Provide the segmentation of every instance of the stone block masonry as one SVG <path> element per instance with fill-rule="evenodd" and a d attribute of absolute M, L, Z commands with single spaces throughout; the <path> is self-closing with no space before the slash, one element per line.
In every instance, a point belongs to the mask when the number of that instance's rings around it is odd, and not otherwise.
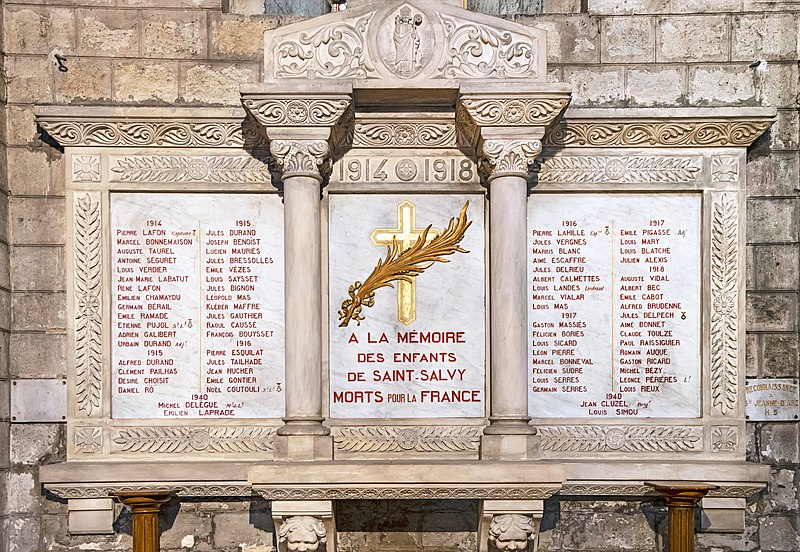
<path fill-rule="evenodd" d="M 66 504 L 43 497 L 38 484 L 38 466 L 64 460 L 67 435 L 62 424 L 11 424 L 8 396 L 14 380 L 66 376 L 64 157 L 37 137 L 32 106 L 42 104 L 220 106 L 239 106 L 238 85 L 262 81 L 263 33 L 297 18 L 263 13 L 264 3 L 244 0 L 10 0 L 3 5 L 0 20 L 2 32 L 0 142 L 0 552 L 130 549 L 130 517 L 119 508 L 115 536 L 68 536 Z M 799 377 L 798 313 L 800 241 L 798 79 L 800 7 L 794 2 L 737 0 L 544 0 L 543 16 L 508 13 L 510 19 L 548 31 L 549 69 L 560 79 L 573 85 L 573 105 L 587 107 L 777 106 L 778 122 L 751 150 L 748 162 L 748 217 L 747 348 L 749 377 Z M 792 552 L 800 549 L 797 484 L 799 475 L 798 426 L 794 423 L 750 423 L 749 459 L 772 466 L 771 486 L 748 506 L 744 535 L 700 534 L 699 551 L 715 552 L 758 550 Z M 440 502 L 398 505 L 390 502 L 347 504 L 339 545 L 341 552 L 359 552 L 378 548 L 399 552 L 430 549 L 446 552 L 475 550 L 474 504 Z M 649 502 L 590 502 L 553 499 L 546 504 L 540 551 L 653 552 L 662 550 L 666 524 L 665 510 Z M 168 505 L 162 518 L 162 551 L 271 552 L 274 538 L 268 503 L 260 500 L 232 499 L 218 502 L 181 501 Z M 57 49 L 67 57 L 68 72 L 59 72 L 51 57 Z"/>

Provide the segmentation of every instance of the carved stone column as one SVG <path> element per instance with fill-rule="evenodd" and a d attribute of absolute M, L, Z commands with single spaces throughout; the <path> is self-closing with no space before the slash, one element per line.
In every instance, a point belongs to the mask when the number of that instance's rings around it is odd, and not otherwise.
<path fill-rule="evenodd" d="M 175 490 L 161 490 L 159 491 L 122 491 L 115 493 L 122 503 L 130 507 L 132 516 L 132 526 L 133 552 L 159 552 L 160 548 L 158 525 L 158 515 L 161 508 L 175 494 Z"/>
<path fill-rule="evenodd" d="M 352 103 L 349 94 L 322 95 L 249 93 L 243 89 L 243 104 L 253 118 L 257 120 L 269 140 L 271 153 L 282 176 L 284 194 L 285 347 L 286 388 L 284 426 L 279 429 L 275 447 L 275 458 L 287 460 L 305 460 L 328 459 L 332 456 L 332 445 L 328 428 L 323 425 L 322 368 L 322 277 L 321 270 L 320 187 L 329 168 L 332 155 L 347 137 L 347 120 L 340 120 Z"/>
<path fill-rule="evenodd" d="M 654 488 L 659 494 L 665 498 L 668 510 L 668 552 L 694 552 L 695 534 L 694 511 L 696 506 L 708 492 L 718 488 L 716 485 L 676 481 L 655 483 L 645 481 L 645 484 Z"/>
<path fill-rule="evenodd" d="M 554 84 L 553 90 L 538 89 L 512 96 L 506 92 L 471 89 L 462 94 L 457 111 L 457 121 L 462 144 L 475 150 L 489 188 L 490 240 L 490 321 L 491 400 L 490 425 L 484 429 L 481 457 L 508 460 L 530 459 L 533 454 L 535 430 L 529 425 L 528 404 L 528 305 L 530 300 L 527 288 L 527 198 L 529 173 L 542 148 L 541 140 L 548 126 L 552 124 L 569 102 L 569 90 Z"/>

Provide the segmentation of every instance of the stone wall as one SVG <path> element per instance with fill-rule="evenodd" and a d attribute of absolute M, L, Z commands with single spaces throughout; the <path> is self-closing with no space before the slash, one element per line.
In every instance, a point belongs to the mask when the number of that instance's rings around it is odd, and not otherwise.
<path fill-rule="evenodd" d="M 0 354 L 0 522 L 0 552 L 112 550 L 130 548 L 130 519 L 121 512 L 112 537 L 68 536 L 65 503 L 41 495 L 37 466 L 64 460 L 65 428 L 60 424 L 9 424 L 8 389 L 15 379 L 64 377 L 66 372 L 64 162 L 60 152 L 38 139 L 32 113 L 34 104 L 238 105 L 238 84 L 261 80 L 262 33 L 287 21 L 272 15 L 234 15 L 224 12 L 221 0 L 8 0 L 3 5 L 0 98 L 5 103 L 0 120 Z M 800 265 L 798 243 L 798 30 L 800 6 L 793 2 L 738 0 L 544 0 L 544 16 L 514 16 L 519 22 L 547 29 L 551 78 L 574 84 L 574 105 L 611 107 L 728 106 L 777 105 L 779 123 L 751 149 L 748 167 L 748 375 L 752 377 L 798 377 L 798 300 Z M 716 552 L 760 549 L 787 552 L 800 549 L 800 508 L 798 504 L 798 423 L 750 424 L 749 460 L 771 464 L 774 473 L 769 489 L 749 505 L 744 535 L 699 535 L 700 549 Z M 474 503 L 388 503 L 349 505 L 342 518 L 341 551 L 475 550 Z M 549 500 L 540 551 L 662 551 L 665 521 L 663 508 L 648 502 L 590 502 Z M 272 547 L 267 503 L 244 499 L 219 502 L 174 502 L 162 517 L 164 551 L 262 552 Z M 59 49 L 67 58 L 67 72 L 58 71 L 51 57 Z M 231 0 L 227 8 L 253 11 L 259 3 Z"/>

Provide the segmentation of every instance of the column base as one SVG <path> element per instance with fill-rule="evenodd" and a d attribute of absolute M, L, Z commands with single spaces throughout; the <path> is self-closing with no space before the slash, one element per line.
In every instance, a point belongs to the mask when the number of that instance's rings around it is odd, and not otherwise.
<path fill-rule="evenodd" d="M 489 417 L 490 425 L 484 428 L 483 435 L 536 435 L 536 430 L 534 427 L 529 425 L 530 417 L 513 418 L 499 417 Z"/>
<path fill-rule="evenodd" d="M 279 435 L 275 436 L 274 445 L 274 460 L 279 461 L 329 461 L 333 459 L 333 438 L 329 435 Z"/>
<path fill-rule="evenodd" d="M 535 435 L 508 434 L 500 435 L 484 434 L 481 439 L 481 460 L 487 460 L 510 461 L 522 461 L 535 459 L 540 446 L 540 438 Z"/>
<path fill-rule="evenodd" d="M 330 435 L 330 429 L 322 424 L 325 418 L 319 417 L 293 417 L 291 418 L 283 418 L 284 425 L 277 430 L 277 435 L 282 436 L 287 436 L 291 435 L 296 436 L 302 435 L 309 436 L 323 436 Z"/>

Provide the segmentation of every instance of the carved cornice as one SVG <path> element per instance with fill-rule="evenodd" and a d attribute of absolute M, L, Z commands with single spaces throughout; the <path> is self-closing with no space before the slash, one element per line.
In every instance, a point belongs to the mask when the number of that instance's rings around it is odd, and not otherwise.
<path fill-rule="evenodd" d="M 183 454 L 190 453 L 221 454 L 243 454 L 273 451 L 276 428 L 264 427 L 231 426 L 209 427 L 193 427 L 162 426 L 164 427 L 128 427 L 115 429 L 112 441 L 121 447 L 121 452 L 130 453 Z"/>
<path fill-rule="evenodd" d="M 324 140 L 273 140 L 270 144 L 270 151 L 278 167 L 281 171 L 284 179 L 293 176 L 308 176 L 322 181 L 322 176 L 328 169 L 330 147 L 328 142 Z"/>
<path fill-rule="evenodd" d="M 63 147 L 243 147 L 264 148 L 265 144 L 256 129 L 245 120 L 231 121 L 192 121 L 168 120 L 169 115 L 165 114 L 164 120 L 148 120 L 132 121 L 123 119 L 93 120 L 49 120 L 41 117 L 37 120 L 41 128 Z"/>
<path fill-rule="evenodd" d="M 56 496 L 65 499 L 81 499 L 102 498 L 113 497 L 115 493 L 127 491 L 142 491 L 146 492 L 170 490 L 175 489 L 178 496 L 195 497 L 239 497 L 252 496 L 252 486 L 245 484 L 226 484 L 166 483 L 139 484 L 120 484 L 95 485 L 87 484 L 46 484 L 45 489 Z"/>
<path fill-rule="evenodd" d="M 243 105 L 250 115 L 262 126 L 318 127 L 322 126 L 329 127 L 335 125 L 351 103 L 349 96 L 327 97 L 256 97 L 243 99 Z"/>
<path fill-rule="evenodd" d="M 485 140 L 482 145 L 480 156 L 482 160 L 482 169 L 490 180 L 502 176 L 518 176 L 527 179 L 529 171 L 542 149 L 542 145 L 539 140 L 529 139 L 519 140 Z"/>
<path fill-rule="evenodd" d="M 461 99 L 461 103 L 478 125 L 483 126 L 540 126 L 544 127 L 549 125 L 559 116 L 568 105 L 570 100 L 569 96 L 552 98 L 544 97 L 516 97 L 512 98 L 504 97 L 483 97 L 466 95 Z"/>
<path fill-rule="evenodd" d="M 405 486 L 322 487 L 318 486 L 287 486 L 273 487 L 255 485 L 254 490 L 266 500 L 382 500 L 411 499 L 423 500 L 434 499 L 483 499 L 506 500 L 536 500 L 549 498 L 558 490 L 558 486 L 535 485 L 525 486 L 463 487 Z"/>
<path fill-rule="evenodd" d="M 582 452 L 661 453 L 695 451 L 701 448 L 702 428 L 696 427 L 662 426 L 539 426 L 537 431 L 541 437 L 541 446 L 543 451 L 560 452 Z"/>
<path fill-rule="evenodd" d="M 618 496 L 635 497 L 660 496 L 654 489 L 646 485 L 634 483 L 568 483 L 564 484 L 558 493 L 559 496 Z M 710 491 L 707 496 L 711 498 L 747 498 L 757 493 L 763 489 L 765 485 L 727 485 L 721 484 L 718 489 Z"/>
<path fill-rule="evenodd" d="M 771 126 L 773 120 L 729 121 L 710 120 L 678 121 L 674 122 L 637 120 L 614 120 L 610 116 L 608 120 L 593 121 L 576 120 L 569 118 L 560 122 L 546 138 L 545 145 L 551 147 L 664 147 L 686 146 L 707 147 L 745 147 L 750 145 Z"/>
<path fill-rule="evenodd" d="M 480 440 L 481 428 L 477 426 L 370 426 L 368 427 L 340 427 L 332 428 L 336 450 L 343 452 L 370 453 L 399 452 L 447 453 L 456 452 L 477 452 Z"/>

